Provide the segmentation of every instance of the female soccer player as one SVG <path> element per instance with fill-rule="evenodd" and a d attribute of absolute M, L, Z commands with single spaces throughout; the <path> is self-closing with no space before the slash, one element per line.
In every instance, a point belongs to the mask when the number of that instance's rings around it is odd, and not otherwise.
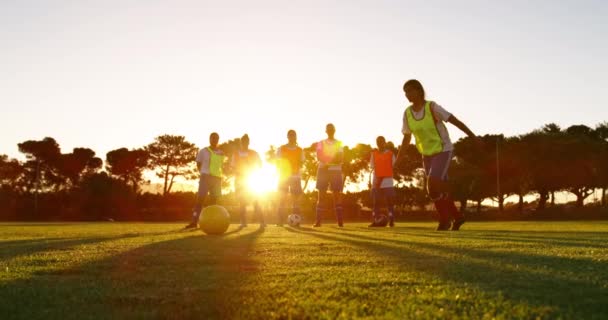
<path fill-rule="evenodd" d="M 465 221 L 464 215 L 456 207 L 449 193 L 447 181 L 448 175 L 448 170 L 452 156 L 453 146 L 444 122 L 449 122 L 477 141 L 480 141 L 472 131 L 452 114 L 433 101 L 426 100 L 424 88 L 418 80 L 411 79 L 404 83 L 403 89 L 406 97 L 411 103 L 404 112 L 402 132 L 404 136 L 397 158 L 399 162 L 403 155 L 403 151 L 410 142 L 412 134 L 414 135 L 417 149 L 422 154 L 424 167 L 427 178 L 427 191 L 439 214 L 439 222 L 437 230 L 441 231 L 450 229 L 458 230 Z"/>

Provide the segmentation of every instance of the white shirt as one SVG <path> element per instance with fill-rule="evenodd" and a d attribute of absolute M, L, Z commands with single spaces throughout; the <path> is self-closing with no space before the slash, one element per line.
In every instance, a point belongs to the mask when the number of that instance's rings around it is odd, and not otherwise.
<path fill-rule="evenodd" d="M 394 186 L 394 179 L 391 177 L 384 177 L 379 187 L 382 188 L 389 188 Z M 375 182 L 376 176 L 374 161 L 374 154 L 372 151 L 370 159 L 370 166 L 373 173 L 373 178 Z M 392 161 L 393 167 L 395 163 L 396 162 L 396 158 L 395 154 L 393 154 Z M 387 152 L 390 150 L 386 150 L 383 152 Z"/>
<path fill-rule="evenodd" d="M 438 132 L 442 140 L 443 151 L 453 151 L 453 145 L 450 138 L 446 127 L 444 123 L 452 116 L 452 114 L 433 101 L 430 102 L 430 108 L 435 117 L 437 126 Z M 411 134 L 411 131 L 407 122 L 407 118 L 406 111 L 404 111 L 403 117 L 402 134 Z M 417 120 L 421 120 L 424 116 L 425 108 L 421 108 L 417 113 L 412 107 L 412 113 L 413 117 Z"/>

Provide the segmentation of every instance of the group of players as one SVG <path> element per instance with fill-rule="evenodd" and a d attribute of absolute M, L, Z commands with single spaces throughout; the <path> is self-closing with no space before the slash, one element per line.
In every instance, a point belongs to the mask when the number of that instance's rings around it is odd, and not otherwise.
<path fill-rule="evenodd" d="M 402 127 L 403 139 L 397 156 L 388 148 L 384 137 L 380 136 L 376 139 L 377 148 L 372 151 L 370 161 L 373 177 L 372 183 L 373 207 L 371 227 L 378 226 L 376 217 L 379 213 L 381 201 L 386 201 L 390 228 L 394 226 L 394 215 L 393 200 L 395 196 L 393 176 L 393 170 L 395 163 L 402 160 L 404 147 L 409 144 L 413 134 L 417 149 L 422 155 L 427 181 L 427 191 L 439 215 L 437 231 L 458 230 L 465 221 L 464 215 L 456 207 L 450 194 L 447 182 L 448 170 L 452 157 L 453 146 L 444 122 L 451 123 L 479 143 L 480 141 L 470 129 L 453 115 L 433 101 L 426 100 L 424 88 L 418 80 L 408 80 L 403 87 L 404 93 L 410 104 L 404 111 Z M 318 201 L 316 207 L 316 220 L 312 227 L 321 227 L 323 212 L 329 209 L 328 189 L 331 191 L 338 227 L 344 227 L 342 201 L 343 179 L 342 167 L 343 157 L 343 143 L 335 138 L 335 126 L 329 122 L 326 127 L 327 138 L 316 143 L 316 153 L 319 164 L 317 169 L 316 186 L 318 193 Z M 280 199 L 278 209 L 278 224 L 281 225 L 286 212 L 286 204 L 290 193 L 293 199 L 293 213 L 299 214 L 299 198 L 303 192 L 301 184 L 301 171 L 304 161 L 304 153 L 297 143 L 297 133 L 290 129 L 287 134 L 288 142 L 277 149 L 276 160 L 279 173 L 279 185 Z M 211 145 L 200 150 L 196 158 L 197 167 L 200 173 L 198 194 L 191 221 L 185 228 L 196 228 L 204 203 L 215 204 L 221 193 L 222 166 L 226 157 L 218 147 L 219 137 L 218 133 L 211 133 L 209 140 Z M 262 164 L 259 154 L 249 148 L 249 137 L 245 134 L 240 140 L 240 149 L 232 155 L 230 163 L 235 172 L 235 191 L 239 198 L 241 227 L 246 227 L 246 208 L 251 199 L 248 194 L 246 183 L 247 175 L 252 169 L 259 168 Z M 266 223 L 258 202 L 253 200 L 255 213 L 258 215 L 261 227 L 265 227 Z"/>

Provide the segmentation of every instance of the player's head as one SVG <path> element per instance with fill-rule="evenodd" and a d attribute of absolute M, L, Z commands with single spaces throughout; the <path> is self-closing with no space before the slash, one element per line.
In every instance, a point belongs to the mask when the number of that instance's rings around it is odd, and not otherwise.
<path fill-rule="evenodd" d="M 378 136 L 376 139 L 376 143 L 379 150 L 384 150 L 386 146 L 386 141 L 384 137 L 382 136 Z"/>
<path fill-rule="evenodd" d="M 215 148 L 218 145 L 219 141 L 219 134 L 215 132 L 214 132 L 210 134 L 209 139 L 210 145 Z"/>
<path fill-rule="evenodd" d="M 288 143 L 289 142 L 291 144 L 296 144 L 297 142 L 297 135 L 295 130 L 291 129 L 287 132 Z"/>
<path fill-rule="evenodd" d="M 329 122 L 326 126 L 326 131 L 325 131 L 328 136 L 328 138 L 333 138 L 336 130 L 334 124 L 330 123 Z"/>
<path fill-rule="evenodd" d="M 405 93 L 406 98 L 411 102 L 423 100 L 425 99 L 425 91 L 422 85 L 418 80 L 412 79 L 407 81 L 406 81 L 403 87 L 403 89 Z"/>
<path fill-rule="evenodd" d="M 249 138 L 248 134 L 244 134 L 240 139 L 240 145 L 242 150 L 247 150 L 249 146 L 250 141 Z"/>

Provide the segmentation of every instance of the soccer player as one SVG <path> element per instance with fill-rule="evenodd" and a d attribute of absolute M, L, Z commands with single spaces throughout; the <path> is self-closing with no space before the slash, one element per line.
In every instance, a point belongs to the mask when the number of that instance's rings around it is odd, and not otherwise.
<path fill-rule="evenodd" d="M 439 214 L 438 231 L 449 230 L 458 230 L 465 221 L 464 215 L 456 207 L 450 194 L 447 182 L 448 176 L 448 170 L 452 156 L 453 146 L 444 122 L 451 123 L 479 143 L 481 142 L 472 131 L 452 114 L 435 102 L 426 99 L 424 88 L 418 80 L 408 80 L 403 87 L 406 97 L 412 104 L 406 108 L 403 117 L 403 124 L 402 128 L 403 138 L 400 150 L 397 157 L 399 162 L 403 154 L 402 152 L 410 142 L 413 134 L 417 149 L 422 154 L 424 167 L 427 178 L 427 191 Z"/>
<path fill-rule="evenodd" d="M 240 138 L 240 149 L 233 154 L 231 165 L 235 172 L 235 192 L 240 204 L 240 227 L 242 228 L 247 226 L 246 219 L 246 212 L 248 203 L 253 201 L 254 208 L 256 215 L 259 217 L 261 229 L 266 226 L 263 214 L 260 207 L 258 199 L 253 194 L 247 184 L 248 178 L 252 171 L 260 168 L 262 164 L 259 154 L 255 151 L 249 149 L 250 137 L 246 134 Z"/>
<path fill-rule="evenodd" d="M 326 126 L 327 139 L 318 142 L 316 148 L 317 158 L 319 162 L 318 166 L 316 187 L 318 191 L 318 200 L 316 208 L 316 222 L 312 227 L 320 227 L 322 219 L 322 211 L 328 207 L 327 190 L 331 188 L 337 221 L 339 227 L 343 227 L 343 218 L 342 197 L 343 183 L 342 166 L 344 154 L 342 142 L 334 138 L 335 132 L 335 126 L 329 122 Z"/>
<path fill-rule="evenodd" d="M 389 215 L 389 226 L 394 228 L 394 200 L 395 194 L 393 176 L 393 167 L 396 161 L 396 157 L 393 152 L 387 146 L 386 139 L 382 136 L 378 136 L 376 140 L 377 147 L 378 148 L 372 151 L 370 159 L 370 166 L 373 173 L 372 186 L 372 195 L 373 203 L 372 222 L 368 227 L 374 227 L 379 226 L 376 222 L 376 218 L 380 211 L 380 202 L 384 200 L 386 204 Z"/>
<path fill-rule="evenodd" d="M 208 199 L 208 205 L 216 204 L 218 199 L 221 195 L 222 166 L 225 159 L 226 158 L 218 147 L 219 139 L 219 134 L 213 131 L 209 138 L 210 146 L 200 149 L 196 158 L 197 167 L 200 173 L 199 186 L 195 205 L 192 216 L 192 222 L 184 228 L 197 228 L 199 219 L 204 202 Z"/>
<path fill-rule="evenodd" d="M 278 148 L 276 156 L 276 162 L 279 173 L 279 182 L 278 186 L 279 196 L 279 204 L 277 212 L 278 218 L 277 226 L 282 226 L 283 218 L 288 195 L 291 194 L 292 198 L 292 212 L 295 214 L 300 214 L 300 209 L 299 202 L 303 192 L 301 184 L 301 169 L 305 159 L 303 149 L 297 145 L 297 133 L 293 130 L 289 130 L 287 134 L 288 143 Z"/>

